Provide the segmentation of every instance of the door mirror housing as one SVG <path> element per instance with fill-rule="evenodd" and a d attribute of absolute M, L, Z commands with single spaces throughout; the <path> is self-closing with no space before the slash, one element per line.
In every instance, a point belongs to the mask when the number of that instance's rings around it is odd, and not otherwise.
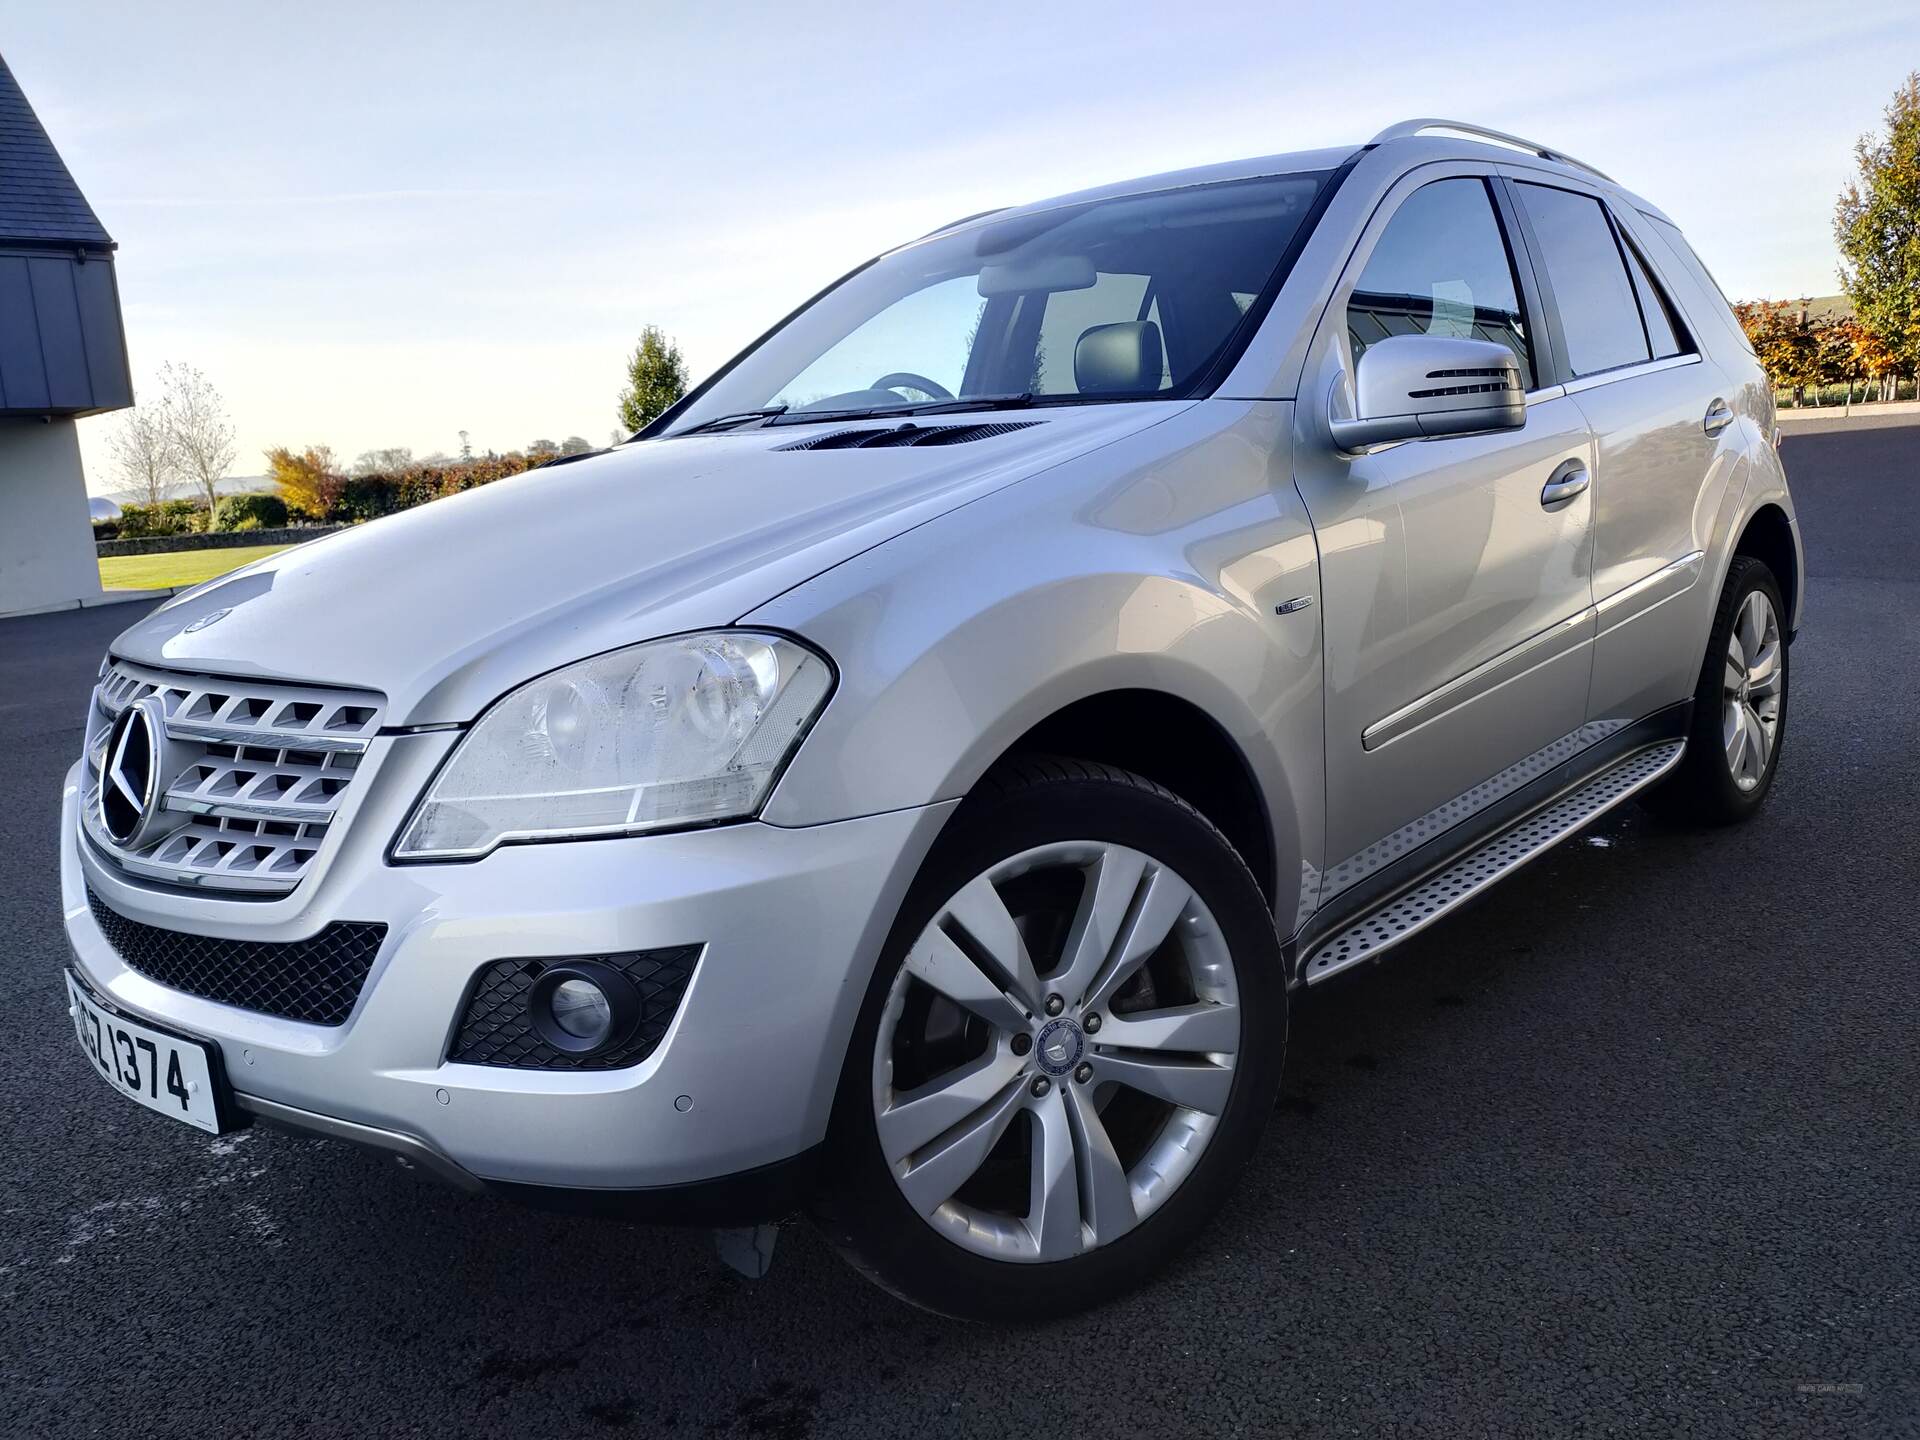
<path fill-rule="evenodd" d="M 1506 346 L 1488 341 L 1418 334 L 1389 336 L 1366 347 L 1357 367 L 1353 418 L 1338 415 L 1340 387 L 1336 385 L 1329 422 L 1335 444 L 1349 454 L 1382 443 L 1520 429 L 1525 425 L 1525 389 L 1516 357 Z"/>

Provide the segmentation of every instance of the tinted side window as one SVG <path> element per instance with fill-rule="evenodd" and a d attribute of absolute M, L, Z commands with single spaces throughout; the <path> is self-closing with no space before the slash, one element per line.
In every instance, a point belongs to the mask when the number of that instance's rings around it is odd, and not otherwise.
<path fill-rule="evenodd" d="M 1648 360 L 1651 354 L 1631 284 L 1610 223 L 1599 201 L 1588 196 L 1528 182 L 1515 186 L 1521 194 L 1549 276 L 1565 336 L 1570 367 L 1577 377 Z"/>
<path fill-rule="evenodd" d="M 1622 235 L 1636 294 L 1639 300 L 1653 357 L 1657 359 L 1688 353 L 1692 348 L 1684 338 L 1684 330 L 1663 292 L 1646 267 L 1644 260 L 1630 238 Z"/>
<path fill-rule="evenodd" d="M 1495 341 L 1514 351 L 1529 389 L 1534 385 L 1529 339 L 1509 251 L 1484 181 L 1463 177 L 1435 181 L 1416 190 L 1394 213 L 1366 264 L 1348 305 L 1348 330 L 1356 362 L 1368 345 L 1391 335 L 1421 333 Z"/>

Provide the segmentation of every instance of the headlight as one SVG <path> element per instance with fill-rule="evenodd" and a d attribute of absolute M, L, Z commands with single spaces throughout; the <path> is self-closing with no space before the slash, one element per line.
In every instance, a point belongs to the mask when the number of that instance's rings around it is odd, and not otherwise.
<path fill-rule="evenodd" d="M 485 712 L 444 764 L 402 833 L 395 859 L 473 858 L 509 841 L 621 835 L 753 815 L 825 699 L 832 681 L 828 663 L 798 643 L 782 637 L 727 632 L 693 635 L 646 643 L 564 667 L 510 692 Z"/>

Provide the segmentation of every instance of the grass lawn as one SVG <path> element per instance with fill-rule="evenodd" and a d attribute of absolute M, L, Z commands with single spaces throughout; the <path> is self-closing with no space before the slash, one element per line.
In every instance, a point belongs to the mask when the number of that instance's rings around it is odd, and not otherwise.
<path fill-rule="evenodd" d="M 157 554 L 108 557 L 98 560 L 101 582 L 104 588 L 156 589 L 196 584 L 290 547 L 282 544 L 252 547 L 210 548 Z"/>

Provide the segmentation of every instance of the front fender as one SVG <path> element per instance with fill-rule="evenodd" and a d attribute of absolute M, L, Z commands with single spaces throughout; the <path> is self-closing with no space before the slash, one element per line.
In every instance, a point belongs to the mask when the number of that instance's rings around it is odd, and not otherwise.
<path fill-rule="evenodd" d="M 1039 483 L 1001 492 L 882 545 L 755 611 L 745 622 L 790 630 L 823 647 L 841 669 L 840 688 L 766 806 L 763 817 L 774 824 L 801 825 L 960 798 L 1035 725 L 1076 701 L 1118 690 L 1151 690 L 1188 702 L 1209 715 L 1239 750 L 1271 822 L 1283 926 L 1324 839 L 1323 726 L 1318 610 L 1276 615 L 1280 601 L 1317 593 L 1317 557 L 1310 527 L 1291 481 L 1283 405 L 1227 402 L 1211 415 L 1149 431 L 1187 430 L 1173 455 L 1161 444 L 1136 456 L 1094 458 Z"/>

